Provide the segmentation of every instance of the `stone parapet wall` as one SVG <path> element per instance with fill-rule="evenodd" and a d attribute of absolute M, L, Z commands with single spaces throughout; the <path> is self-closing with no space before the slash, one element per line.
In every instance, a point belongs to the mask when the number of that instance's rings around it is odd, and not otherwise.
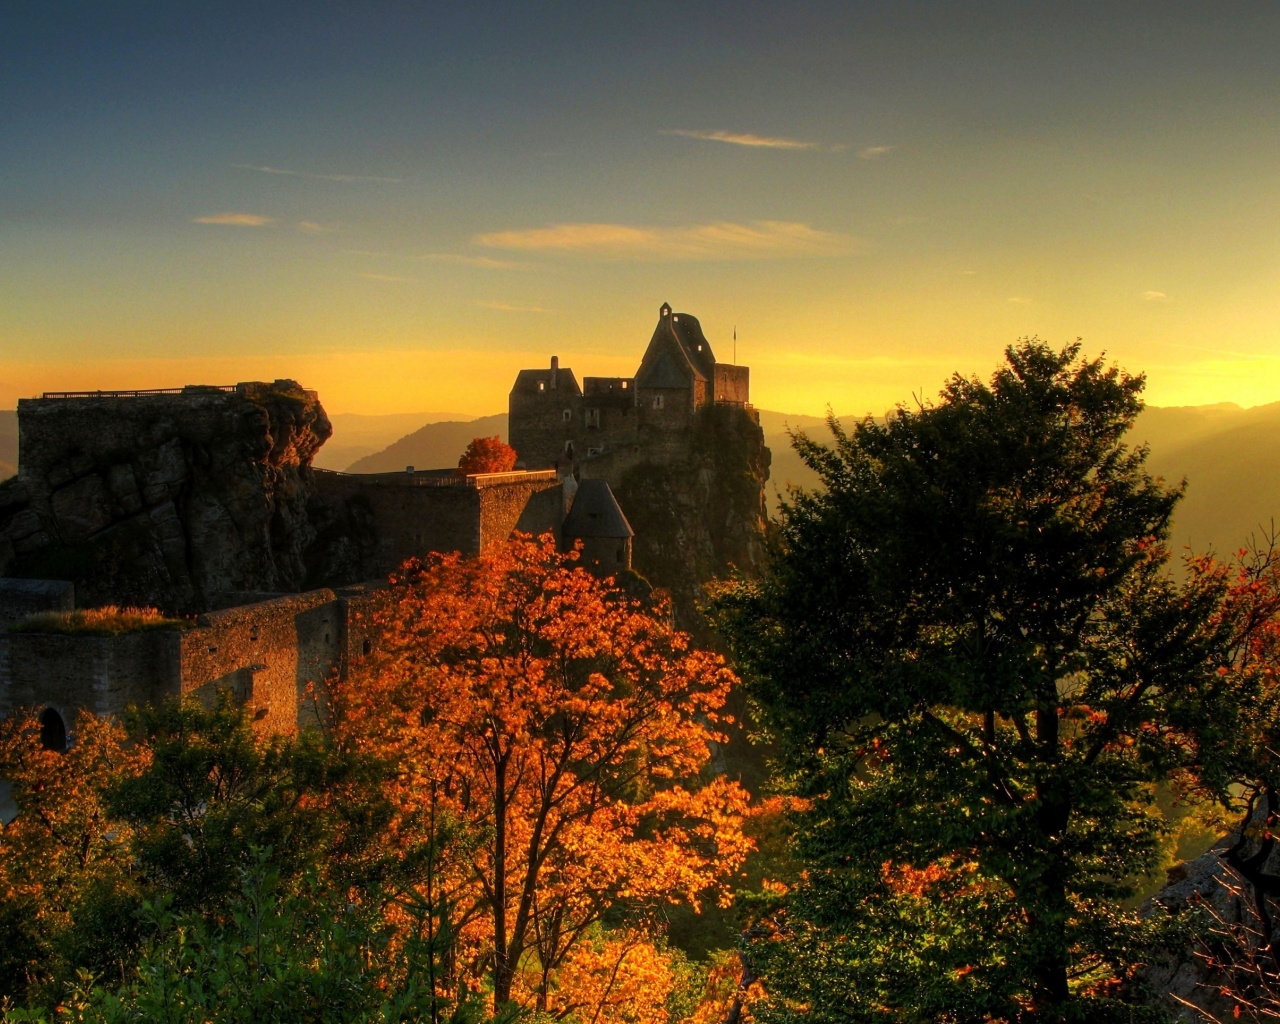
<path fill-rule="evenodd" d="M 560 480 L 555 471 L 482 474 L 453 479 L 450 485 L 423 485 L 420 474 L 345 474 L 316 471 L 315 478 L 320 509 L 313 510 L 313 520 L 328 523 L 335 540 L 318 546 L 327 556 L 343 560 L 315 567 L 313 578 L 317 583 L 387 576 L 406 561 L 435 552 L 474 555 L 508 538 L 514 530 L 536 534 L 559 531 L 561 513 Z"/>
<path fill-rule="evenodd" d="M 486 551 L 505 542 L 516 531 L 536 536 L 551 532 L 559 545 L 564 512 L 564 502 L 560 480 L 555 474 L 529 474 L 534 480 L 494 480 L 479 487 L 479 541 L 477 552 Z"/>

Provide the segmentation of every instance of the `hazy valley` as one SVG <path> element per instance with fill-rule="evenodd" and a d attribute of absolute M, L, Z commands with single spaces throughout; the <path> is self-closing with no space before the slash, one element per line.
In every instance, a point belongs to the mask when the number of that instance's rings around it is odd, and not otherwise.
<path fill-rule="evenodd" d="M 1265 441 L 1280 429 L 1280 402 L 1250 408 L 1224 403 L 1204 406 L 1148 407 L 1139 418 L 1132 439 L 1150 446 L 1149 470 L 1169 481 L 1188 480 L 1188 489 L 1176 515 L 1172 545 L 1176 552 L 1187 546 L 1198 553 L 1211 549 L 1224 557 L 1268 530 L 1280 506 L 1280 451 Z M 399 471 L 410 465 L 420 469 L 450 466 L 473 436 L 507 435 L 506 413 L 476 418 L 424 413 L 419 414 L 367 415 L 338 414 L 331 417 L 335 433 L 314 461 L 319 468 L 363 473 Z M 824 418 L 760 410 L 761 422 L 772 457 L 768 496 L 774 514 L 788 486 L 811 487 L 817 478 L 800 460 L 789 444 L 788 430 L 805 431 L 818 438 L 827 436 Z M 0 417 L 0 472 L 16 464 L 16 429 L 12 411 Z"/>

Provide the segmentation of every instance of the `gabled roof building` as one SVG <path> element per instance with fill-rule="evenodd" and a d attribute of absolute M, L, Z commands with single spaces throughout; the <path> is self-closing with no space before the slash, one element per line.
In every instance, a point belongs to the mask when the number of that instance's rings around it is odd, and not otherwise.
<path fill-rule="evenodd" d="M 558 357 L 551 357 L 549 368 L 520 370 L 509 397 L 509 439 L 526 469 L 557 468 L 576 475 L 608 477 L 626 465 L 641 461 L 674 461 L 687 453 L 689 428 L 697 411 L 709 405 L 731 405 L 749 410 L 749 368 L 718 362 L 697 318 L 663 303 L 655 330 L 633 378 L 584 377 L 581 388 L 572 370 L 560 367 Z"/>

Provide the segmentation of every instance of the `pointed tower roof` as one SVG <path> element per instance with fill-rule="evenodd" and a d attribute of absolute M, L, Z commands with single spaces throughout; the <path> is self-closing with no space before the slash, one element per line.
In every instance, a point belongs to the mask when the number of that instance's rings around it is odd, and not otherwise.
<path fill-rule="evenodd" d="M 688 387 L 695 381 L 707 381 L 712 375 L 716 359 L 696 317 L 685 313 L 675 313 L 667 302 L 662 304 L 657 326 L 635 377 L 637 387 Z"/>
<path fill-rule="evenodd" d="M 564 536 L 572 538 L 629 538 L 635 535 L 608 483 L 600 479 L 585 479 L 579 482 L 572 506 L 563 526 Z"/>

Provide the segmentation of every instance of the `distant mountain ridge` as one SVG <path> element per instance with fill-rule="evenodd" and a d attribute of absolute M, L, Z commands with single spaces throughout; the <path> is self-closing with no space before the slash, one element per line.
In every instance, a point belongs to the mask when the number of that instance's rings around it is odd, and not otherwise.
<path fill-rule="evenodd" d="M 470 420 L 449 420 L 427 424 L 395 441 L 382 450 L 358 459 L 346 467 L 346 471 L 354 473 L 402 472 L 409 465 L 419 469 L 432 469 L 456 467 L 459 459 L 469 442 L 476 437 L 500 436 L 505 440 L 507 436 L 507 414 L 503 413 Z"/>

